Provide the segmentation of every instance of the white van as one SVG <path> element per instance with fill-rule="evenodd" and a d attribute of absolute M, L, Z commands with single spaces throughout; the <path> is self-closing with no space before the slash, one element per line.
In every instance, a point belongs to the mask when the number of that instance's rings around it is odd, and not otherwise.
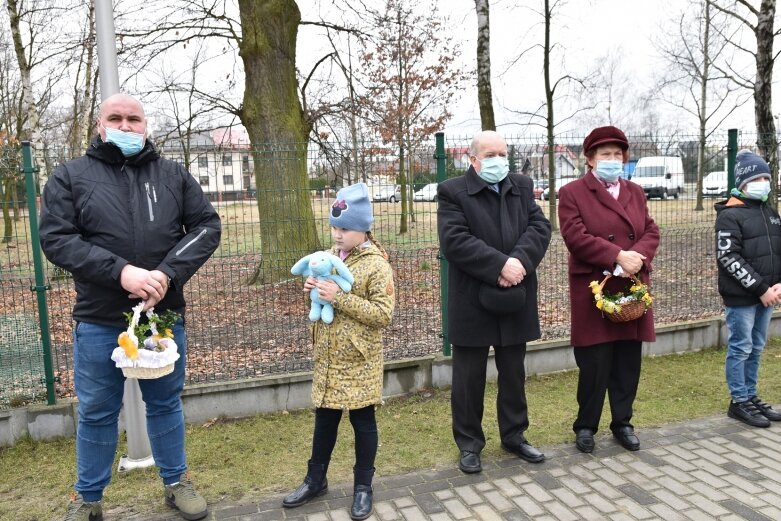
<path fill-rule="evenodd" d="M 684 176 L 682 161 L 680 157 L 664 156 L 651 156 L 639 158 L 632 176 L 631 181 L 643 187 L 647 198 L 658 197 L 665 200 L 670 196 L 676 198 L 683 192 Z"/>

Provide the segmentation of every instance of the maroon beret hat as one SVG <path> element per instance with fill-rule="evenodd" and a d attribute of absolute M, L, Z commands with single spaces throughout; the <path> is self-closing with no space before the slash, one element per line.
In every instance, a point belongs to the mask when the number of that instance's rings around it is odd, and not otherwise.
<path fill-rule="evenodd" d="M 584 140 L 583 145 L 583 150 L 584 154 L 588 153 L 594 148 L 600 145 L 608 143 L 615 143 L 625 152 L 629 147 L 629 143 L 624 133 L 618 128 L 614 126 L 605 126 L 593 129 Z"/>

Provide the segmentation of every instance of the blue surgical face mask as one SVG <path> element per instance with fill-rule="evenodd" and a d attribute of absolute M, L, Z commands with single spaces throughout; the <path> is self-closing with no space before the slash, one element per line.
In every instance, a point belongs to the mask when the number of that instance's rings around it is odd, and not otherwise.
<path fill-rule="evenodd" d="M 494 184 L 503 180 L 507 175 L 509 171 L 509 165 L 507 157 L 498 156 L 494 156 L 478 160 L 482 166 L 478 174 L 483 180 L 490 184 Z"/>
<path fill-rule="evenodd" d="M 601 179 L 607 183 L 615 183 L 619 178 L 623 172 L 623 162 L 619 160 L 597 160 L 595 174 Z"/>
<path fill-rule="evenodd" d="M 104 126 L 106 142 L 115 144 L 121 151 L 125 157 L 130 157 L 136 155 L 143 149 L 145 142 L 145 135 L 132 132 L 124 132 L 118 129 L 109 128 Z"/>
<path fill-rule="evenodd" d="M 745 197 L 751 199 L 766 201 L 771 190 L 770 181 L 764 179 L 762 180 L 752 181 L 746 184 L 742 192 Z"/>

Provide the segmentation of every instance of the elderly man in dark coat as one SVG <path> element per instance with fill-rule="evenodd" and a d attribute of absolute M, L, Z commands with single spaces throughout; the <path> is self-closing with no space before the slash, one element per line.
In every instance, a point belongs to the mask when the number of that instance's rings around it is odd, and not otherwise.
<path fill-rule="evenodd" d="M 524 362 L 527 342 L 540 337 L 537 303 L 537 280 L 535 270 L 543 258 L 551 237 L 550 223 L 534 200 L 532 180 L 528 176 L 508 173 L 507 146 L 503 138 L 494 131 L 485 131 L 475 135 L 470 148 L 470 166 L 465 175 L 445 181 L 438 186 L 438 227 L 441 251 L 449 263 L 448 338 L 453 346 L 452 389 L 451 399 L 453 432 L 460 454 L 459 468 L 466 473 L 481 472 L 480 453 L 485 444 L 482 422 L 488 348 L 493 345 L 498 377 L 498 419 L 502 447 L 527 461 L 536 463 L 544 460 L 544 455 L 529 444 L 524 435 L 528 425 Z"/>

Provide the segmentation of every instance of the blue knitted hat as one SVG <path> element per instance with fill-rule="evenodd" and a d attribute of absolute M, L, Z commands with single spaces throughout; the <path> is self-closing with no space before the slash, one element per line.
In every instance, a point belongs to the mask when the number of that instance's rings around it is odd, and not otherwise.
<path fill-rule="evenodd" d="M 339 190 L 330 211 L 329 217 L 330 225 L 348 230 L 365 232 L 370 231 L 373 220 L 372 209 L 369 197 L 368 186 L 364 183 L 358 183 L 345 187 Z"/>
<path fill-rule="evenodd" d="M 736 156 L 735 173 L 735 188 L 742 189 L 745 184 L 760 177 L 770 177 L 770 169 L 768 163 L 760 156 L 748 150 L 740 150 Z"/>

